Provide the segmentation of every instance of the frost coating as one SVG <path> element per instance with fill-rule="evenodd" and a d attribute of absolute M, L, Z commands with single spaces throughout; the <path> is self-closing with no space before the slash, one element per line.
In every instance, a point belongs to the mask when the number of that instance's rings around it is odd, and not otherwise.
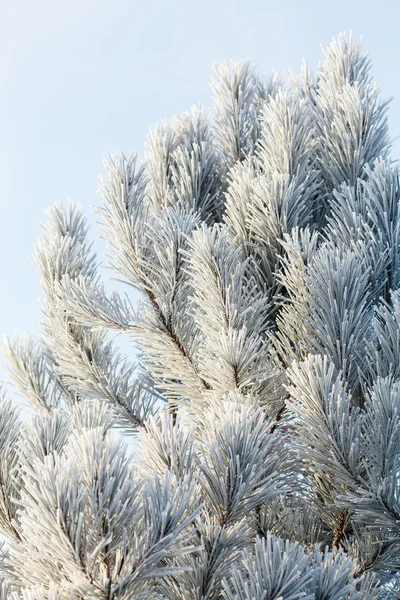
<path fill-rule="evenodd" d="M 0 400 L 0 528 L 6 540 L 1 552 L 1 600 L 222 600 L 369 599 L 383 597 L 400 567 L 400 367 L 399 170 L 391 164 L 385 102 L 370 77 L 370 60 L 353 37 L 341 33 L 324 52 L 325 59 L 314 76 L 304 64 L 300 76 L 292 73 L 264 80 L 248 62 L 216 66 L 212 81 L 214 103 L 209 113 L 200 106 L 151 128 L 141 166 L 134 155 L 107 156 L 99 190 L 104 203 L 97 209 L 110 252 L 109 265 L 120 278 L 141 293 L 141 306 L 133 307 L 128 295 L 106 294 L 81 207 L 53 205 L 34 254 L 44 292 L 42 339 L 16 338 L 5 343 L 11 379 L 34 413 L 22 422 L 17 407 L 3 396 Z M 140 353 L 138 366 L 119 351 L 115 335 L 128 332 Z M 126 435 L 136 436 L 128 446 Z"/>

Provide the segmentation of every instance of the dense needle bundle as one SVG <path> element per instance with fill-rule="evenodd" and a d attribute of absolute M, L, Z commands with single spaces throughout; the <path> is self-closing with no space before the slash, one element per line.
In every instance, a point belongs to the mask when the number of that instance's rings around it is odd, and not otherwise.
<path fill-rule="evenodd" d="M 30 419 L 20 420 L 17 407 L 4 397 L 0 406 L 0 526 L 6 538 L 2 555 L 3 582 L 0 597 L 27 600 L 224 600 L 369 599 L 400 594 L 386 588 L 400 567 L 400 173 L 388 158 L 387 105 L 370 79 L 370 60 L 351 36 L 341 35 L 324 51 L 325 57 L 315 76 L 304 66 L 300 76 L 290 73 L 263 80 L 247 62 L 216 67 L 213 80 L 214 103 L 209 114 L 199 107 L 150 129 L 143 164 L 119 154 L 108 158 L 100 189 L 104 202 L 99 210 L 115 273 L 143 296 L 142 306 L 136 311 L 127 297 L 105 293 L 80 207 L 52 206 L 35 254 L 44 292 L 42 341 L 22 338 L 7 341 L 6 351 L 15 385 L 34 410 Z M 118 353 L 111 332 L 128 332 L 139 349 L 139 368 Z M 126 433 L 137 436 L 134 446 L 126 444 Z"/>

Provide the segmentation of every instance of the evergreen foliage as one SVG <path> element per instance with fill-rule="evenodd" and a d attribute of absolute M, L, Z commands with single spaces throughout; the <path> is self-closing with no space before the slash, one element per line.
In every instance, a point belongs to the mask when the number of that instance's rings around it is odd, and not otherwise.
<path fill-rule="evenodd" d="M 0 397 L 0 528 L 6 539 L 1 552 L 1 600 L 327 600 L 400 598 L 395 577 L 400 568 L 400 174 L 389 158 L 387 108 L 370 76 L 370 59 L 351 35 L 341 34 L 324 51 L 324 59 L 314 76 L 304 64 L 300 75 L 285 72 L 264 80 L 248 62 L 224 64 L 215 68 L 212 83 L 214 102 L 209 113 L 198 107 L 150 129 L 143 164 L 121 153 L 107 157 L 99 192 L 104 202 L 98 210 L 114 273 L 141 294 L 142 304 L 136 309 L 127 296 L 106 293 L 81 207 L 52 205 L 34 254 L 44 293 L 41 340 L 24 337 L 8 340 L 5 349 L 14 386 L 32 408 L 30 418 L 21 418 L 18 407 L 4 396 Z M 139 366 L 121 354 L 114 338 L 120 331 L 130 335 L 139 352 Z M 135 435 L 135 444 L 127 444 L 126 435 Z"/>

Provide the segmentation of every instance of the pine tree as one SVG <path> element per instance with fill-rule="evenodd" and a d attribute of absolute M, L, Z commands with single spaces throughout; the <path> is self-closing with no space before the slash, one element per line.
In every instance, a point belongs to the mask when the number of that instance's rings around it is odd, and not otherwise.
<path fill-rule="evenodd" d="M 387 108 L 370 76 L 370 59 L 351 35 L 340 34 L 324 52 L 324 59 L 314 76 L 305 64 L 300 75 L 285 72 L 264 80 L 247 61 L 217 66 L 212 81 L 214 103 L 209 113 L 198 107 L 150 129 L 143 164 L 120 153 L 107 158 L 99 192 L 104 202 L 98 210 L 115 274 L 142 295 L 138 309 L 127 296 L 106 292 L 81 207 L 52 205 L 34 254 L 44 293 L 41 340 L 25 337 L 7 340 L 5 351 L 14 385 L 31 407 L 29 419 L 4 394 L 0 401 L 0 528 L 6 539 L 1 554 L 2 583 L 0 598 L 31 600 L 296 600 L 400 598 L 393 580 L 400 567 L 400 175 L 389 156 Z M 114 337 L 120 332 L 128 333 L 138 350 L 139 366 L 121 354 Z"/>

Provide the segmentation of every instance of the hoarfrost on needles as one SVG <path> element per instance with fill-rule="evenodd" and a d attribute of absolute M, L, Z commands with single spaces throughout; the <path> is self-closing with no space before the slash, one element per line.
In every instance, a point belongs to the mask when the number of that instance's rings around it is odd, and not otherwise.
<path fill-rule="evenodd" d="M 29 419 L 21 419 L 17 405 L 2 395 L 0 399 L 0 528 L 6 540 L 1 550 L 1 598 L 25 600 L 257 600 L 368 599 L 400 596 L 395 577 L 400 568 L 400 172 L 390 159 L 387 108 L 370 76 L 370 58 L 350 35 L 341 34 L 324 51 L 325 58 L 315 75 L 304 63 L 300 74 L 286 73 L 263 79 L 249 62 L 217 65 L 212 80 L 214 100 L 210 112 L 198 106 L 150 129 L 143 163 L 119 153 L 107 157 L 99 191 L 104 203 L 98 208 L 113 270 L 128 286 L 126 296 L 106 293 L 81 207 L 72 204 L 51 206 L 34 254 L 44 293 L 41 340 L 18 336 L 4 344 L 11 380 L 33 411 Z M 120 353 L 115 339 L 117 332 L 127 332 L 138 349 L 138 365 Z M 141 292 L 140 308 L 131 306 L 129 286 Z M 127 444 L 126 435 L 135 436 L 135 444 Z"/>

